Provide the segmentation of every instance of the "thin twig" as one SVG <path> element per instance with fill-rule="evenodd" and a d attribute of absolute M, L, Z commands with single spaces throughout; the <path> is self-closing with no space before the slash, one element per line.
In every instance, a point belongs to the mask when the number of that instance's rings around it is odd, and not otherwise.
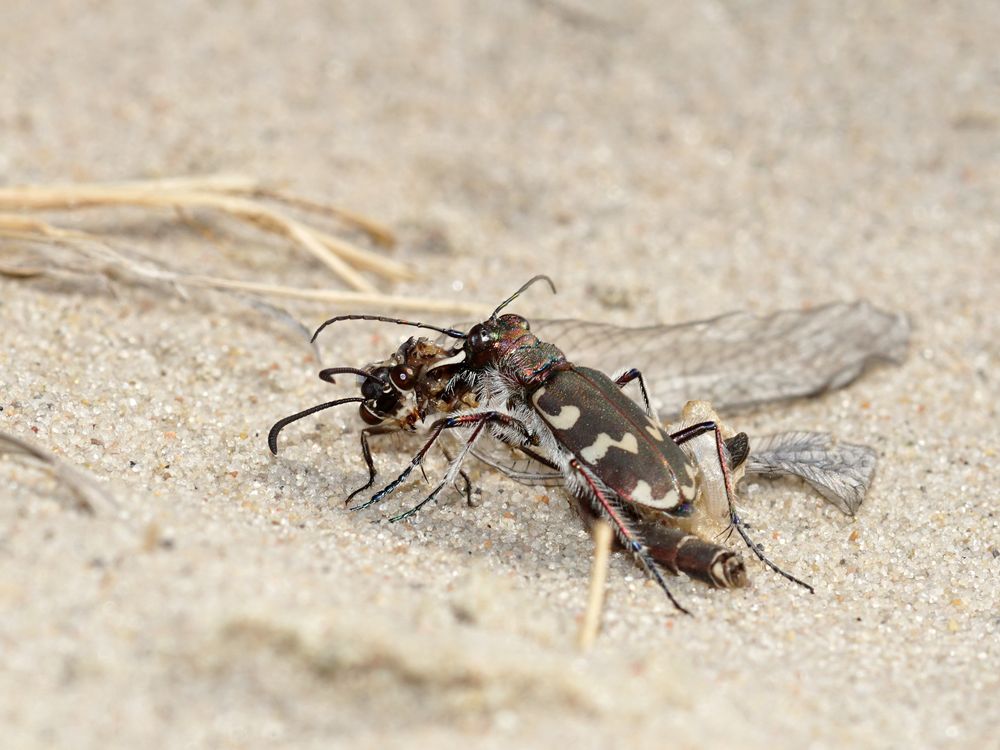
<path fill-rule="evenodd" d="M 309 289 L 240 281 L 215 277 L 178 274 L 174 282 L 184 285 L 240 290 L 252 293 L 318 301 L 355 308 L 361 305 L 370 305 L 377 309 L 389 309 L 401 311 L 417 311 L 463 315 L 483 316 L 489 314 L 490 308 L 481 304 L 458 302 L 433 298 L 410 297 L 395 295 L 335 290 Z"/>
<path fill-rule="evenodd" d="M 581 651 L 587 651 L 593 646 L 599 630 L 604 598 L 612 536 L 611 526 L 603 519 L 599 519 L 592 525 L 592 534 L 594 542 L 594 552 L 587 606 L 579 632 L 578 645 Z"/>

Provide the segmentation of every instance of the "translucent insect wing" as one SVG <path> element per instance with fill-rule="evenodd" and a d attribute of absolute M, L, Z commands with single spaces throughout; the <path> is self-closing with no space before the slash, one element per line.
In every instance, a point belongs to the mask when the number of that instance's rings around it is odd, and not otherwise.
<path fill-rule="evenodd" d="M 731 313 L 707 320 L 679 324 L 631 328 L 573 320 L 532 320 L 532 329 L 540 338 L 559 345 L 571 362 L 612 372 L 631 366 L 643 372 L 653 405 L 664 419 L 674 416 L 689 399 L 709 400 L 719 411 L 747 408 L 771 401 L 792 399 L 842 387 L 858 377 L 868 365 L 880 360 L 900 361 L 906 352 L 910 328 L 905 316 L 883 311 L 864 301 L 852 303 L 836 303 L 807 310 L 788 310 L 762 316 L 745 313 Z"/>
<path fill-rule="evenodd" d="M 803 479 L 845 514 L 853 516 L 861 504 L 873 478 L 876 462 L 875 452 L 866 446 L 849 443 L 835 443 L 829 434 L 813 432 L 786 432 L 751 440 L 751 452 L 747 468 L 747 473 L 768 476 L 794 475 Z"/>

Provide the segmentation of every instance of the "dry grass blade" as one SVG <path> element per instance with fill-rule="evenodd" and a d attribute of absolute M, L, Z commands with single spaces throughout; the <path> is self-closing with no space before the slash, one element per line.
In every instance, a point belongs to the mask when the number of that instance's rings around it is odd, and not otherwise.
<path fill-rule="evenodd" d="M 594 554 L 587 606 L 578 637 L 578 645 L 581 651 L 588 651 L 595 642 L 600 626 L 612 538 L 612 527 L 601 518 L 595 522 L 592 528 L 592 534 L 594 542 Z"/>
<path fill-rule="evenodd" d="M 393 247 L 396 243 L 396 237 L 391 231 L 368 218 L 335 206 L 281 193 L 261 186 L 252 192 L 253 195 L 308 211 L 336 216 L 341 220 L 358 228 L 365 232 L 374 240 L 387 247 Z"/>
<path fill-rule="evenodd" d="M 369 220 L 319 204 L 269 190 L 246 178 L 230 177 L 205 177 L 110 184 L 81 184 L 0 188 L 0 210 L 13 211 L 72 210 L 87 208 L 131 205 L 148 208 L 193 209 L 216 210 L 258 227 L 265 231 L 288 238 L 308 251 L 328 267 L 349 286 L 357 291 L 375 293 L 376 288 L 355 269 L 367 270 L 392 279 L 410 278 L 413 274 L 403 265 L 303 223 L 261 202 L 258 197 L 336 216 L 363 228 L 380 241 L 392 240 L 391 233 Z"/>
<path fill-rule="evenodd" d="M 176 274 L 175 284 L 235 290 L 251 293 L 325 302 L 357 309 L 359 305 L 371 305 L 374 309 L 412 312 L 416 311 L 447 314 L 483 316 L 489 314 L 490 308 L 481 304 L 456 302 L 440 299 L 335 290 L 308 289 L 226 279 L 217 277 Z"/>
<path fill-rule="evenodd" d="M 100 490 L 91 477 L 44 448 L 6 432 L 0 432 L 0 455 L 22 456 L 36 461 L 53 474 L 55 478 L 71 489 L 76 496 L 78 509 L 91 514 L 113 510 L 116 505 L 112 498 Z"/>
<path fill-rule="evenodd" d="M 365 232 L 374 240 L 387 247 L 396 245 L 396 238 L 388 228 L 367 217 L 330 204 L 311 200 L 286 193 L 268 186 L 253 178 L 239 175 L 205 175 L 154 180 L 121 182 L 106 184 L 109 188 L 161 191 L 207 191 L 261 198 L 291 206 L 307 211 L 334 217 Z"/>
<path fill-rule="evenodd" d="M 477 316 L 489 313 L 488 307 L 474 303 L 455 302 L 434 298 L 409 297 L 369 292 L 294 287 L 211 276 L 175 272 L 144 259 L 138 259 L 118 250 L 99 238 L 81 232 L 61 229 L 45 222 L 13 215 L 0 214 L 0 236 L 29 243 L 41 243 L 40 250 L 28 266 L 0 263 L 0 274 L 17 278 L 24 278 L 60 272 L 99 274 L 104 276 L 166 283 L 181 287 L 193 287 L 242 292 L 264 297 L 279 297 L 316 301 L 353 308 L 366 304 L 377 310 L 415 311 L 439 313 L 460 316 Z M 62 250 L 68 250 L 73 257 L 68 259 Z M 0 245 L 0 253 L 7 249 Z"/>

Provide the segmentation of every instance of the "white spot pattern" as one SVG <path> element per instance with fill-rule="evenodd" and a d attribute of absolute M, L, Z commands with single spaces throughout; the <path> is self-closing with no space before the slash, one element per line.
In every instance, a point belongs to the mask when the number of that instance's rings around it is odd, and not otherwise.
<path fill-rule="evenodd" d="M 621 439 L 617 441 L 613 440 L 607 433 L 600 433 L 594 443 L 580 451 L 580 455 L 587 463 L 594 464 L 606 455 L 611 448 L 615 447 L 633 454 L 638 454 L 638 442 L 635 436 L 630 433 L 625 433 Z"/>
<path fill-rule="evenodd" d="M 658 509 L 669 509 L 675 507 L 678 503 L 678 494 L 676 489 L 672 489 L 663 496 L 655 499 L 652 495 L 652 488 L 645 480 L 638 480 L 635 487 L 630 493 L 632 501 L 645 506 Z"/>
<path fill-rule="evenodd" d="M 581 415 L 581 411 L 578 407 L 571 405 L 563 405 L 558 414 L 554 414 L 542 408 L 539 404 L 539 400 L 545 392 L 545 387 L 538 389 L 532 396 L 532 401 L 538 409 L 546 415 L 547 420 L 555 429 L 562 430 L 567 430 L 572 428 L 577 422 Z"/>
<path fill-rule="evenodd" d="M 686 475 L 687 473 L 688 484 L 680 486 L 681 492 L 686 500 L 693 500 L 697 493 L 697 470 L 690 461 L 686 461 L 684 465 Z"/>

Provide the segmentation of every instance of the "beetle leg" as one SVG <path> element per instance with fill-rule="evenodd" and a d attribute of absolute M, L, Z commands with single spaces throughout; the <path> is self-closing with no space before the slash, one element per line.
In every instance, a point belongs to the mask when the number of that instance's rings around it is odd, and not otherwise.
<path fill-rule="evenodd" d="M 360 439 L 363 457 L 369 472 L 369 479 L 364 485 L 356 489 L 349 494 L 345 500 L 345 504 L 350 502 L 356 495 L 368 489 L 372 486 L 377 475 L 368 441 L 369 436 L 388 434 L 397 430 L 374 427 L 370 427 L 362 430 L 360 434 Z"/>
<path fill-rule="evenodd" d="M 622 373 L 613 381 L 621 388 L 634 380 L 638 380 L 646 412 L 649 417 L 655 420 L 657 416 L 655 412 L 652 408 L 644 380 L 640 371 L 634 367 Z"/>
<path fill-rule="evenodd" d="M 463 469 L 457 473 L 464 483 L 464 494 L 466 498 L 467 505 L 470 507 L 475 507 L 472 497 L 472 486 L 471 481 L 467 473 Z M 453 461 L 452 457 L 446 449 L 441 449 L 444 455 L 449 464 Z"/>
<path fill-rule="evenodd" d="M 745 566 L 740 555 L 718 544 L 706 541 L 679 528 L 636 516 L 635 527 L 647 544 L 651 557 L 660 565 L 674 575 L 681 573 L 717 588 L 744 588 L 748 583 Z M 588 530 L 601 514 L 582 498 L 573 496 L 572 503 Z M 734 530 L 730 524 L 729 534 Z"/>
<path fill-rule="evenodd" d="M 388 485 L 374 495 L 368 500 L 360 505 L 352 506 L 349 510 L 361 510 L 379 502 L 396 489 L 408 476 L 413 468 L 420 465 L 424 457 L 438 438 L 445 427 L 437 421 L 432 429 L 432 433 L 430 437 L 422 447 L 412 458 L 406 469 L 394 480 Z"/>
<path fill-rule="evenodd" d="M 670 436 L 676 443 L 680 444 L 707 432 L 714 431 L 718 461 L 723 476 L 729 510 L 730 522 L 754 554 L 767 566 L 780 575 L 814 593 L 814 588 L 809 584 L 786 572 L 766 557 L 759 545 L 752 541 L 747 533 L 744 525 L 735 508 L 730 462 L 727 456 L 726 443 L 716 422 L 708 421 L 689 426 Z"/>
<path fill-rule="evenodd" d="M 527 430 L 522 423 L 509 415 L 498 412 L 485 412 L 439 420 L 440 423 L 454 422 L 456 424 L 447 424 L 441 428 L 475 425 L 474 429 L 456 459 L 452 461 L 445 476 L 429 495 L 415 506 L 400 514 L 389 518 L 390 522 L 396 522 L 411 516 L 433 500 L 445 486 L 454 482 L 464 461 L 484 429 L 491 424 L 502 424 L 509 427 L 519 427 L 527 436 Z"/>
<path fill-rule="evenodd" d="M 434 422 L 430 427 L 432 434 L 422 448 L 414 455 L 409 464 L 399 476 L 367 501 L 359 505 L 351 507 L 351 510 L 361 510 L 381 501 L 403 483 L 415 467 L 420 466 L 427 453 L 445 429 L 477 425 L 476 436 L 479 432 L 478 426 L 490 422 L 501 424 L 517 429 L 522 432 L 525 441 L 530 441 L 530 435 L 526 427 L 520 422 L 509 415 L 493 411 L 467 414 L 443 418 Z M 463 450 L 462 455 L 458 458 L 463 459 L 467 451 Z"/>
<path fill-rule="evenodd" d="M 619 538 L 655 580 L 676 608 L 686 614 L 692 614 L 678 602 L 670 591 L 651 554 L 649 549 L 632 531 L 624 520 L 619 510 L 615 508 L 612 499 L 604 493 L 587 471 L 576 459 L 571 459 L 569 464 L 586 485 L 590 495 L 602 512 L 609 519 Z"/>

